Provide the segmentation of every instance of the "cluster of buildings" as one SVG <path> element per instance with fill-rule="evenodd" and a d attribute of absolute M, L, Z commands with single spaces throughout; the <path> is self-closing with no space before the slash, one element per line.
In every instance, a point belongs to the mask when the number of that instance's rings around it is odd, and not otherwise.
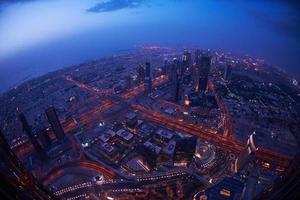
<path fill-rule="evenodd" d="M 214 52 L 195 50 L 193 55 L 190 51 L 178 52 L 167 51 L 149 53 L 154 59 L 149 63 L 146 54 L 132 54 L 91 62 L 60 71 L 63 75 L 54 73 L 46 76 L 48 80 L 32 81 L 33 85 L 19 87 L 27 93 L 23 98 L 17 87 L 3 97 L 5 103 L 11 102 L 12 105 L 0 110 L 2 114 L 10 113 L 4 121 L 2 116 L 0 123 L 7 132 L 16 120 L 21 122 L 22 129 L 17 137 L 10 135 L 8 141 L 24 162 L 27 169 L 37 172 L 47 168 L 59 167 L 68 162 L 74 164 L 73 168 L 88 167 L 98 173 L 103 168 L 103 174 L 96 174 L 98 178 L 86 184 L 78 183 L 68 186 L 66 191 L 55 188 L 56 194 L 63 196 L 66 192 L 72 198 L 88 198 L 87 190 L 106 198 L 117 198 L 123 195 L 140 195 L 146 198 L 150 196 L 182 198 L 205 199 L 252 199 L 273 183 L 275 178 L 283 174 L 284 168 L 276 167 L 272 168 L 271 163 L 258 161 L 256 157 L 259 147 L 276 146 L 269 141 L 276 141 L 280 145 L 290 145 L 284 153 L 294 153 L 297 146 L 292 135 L 297 129 L 298 114 L 292 102 L 297 102 L 297 96 L 286 90 L 287 86 L 273 80 L 266 82 L 266 74 L 254 60 L 239 60 Z M 225 148 L 224 144 L 230 143 L 231 135 L 226 138 L 223 134 L 228 127 L 228 116 L 232 116 L 234 137 L 246 142 L 245 147 L 238 155 L 236 146 Z M 281 133 L 280 122 L 286 116 L 285 123 L 290 119 L 288 126 L 290 134 Z M 38 107 L 23 105 L 31 91 L 35 91 L 32 102 Z M 114 174 L 114 179 L 105 180 L 104 173 Z M 159 85 L 156 81 L 158 77 L 166 77 Z M 22 152 L 29 152 L 29 159 L 22 157 Z M 217 142 L 213 142 L 212 136 L 222 138 Z M 252 76 L 246 76 L 244 71 L 250 71 Z M 79 188 L 83 193 L 76 189 L 78 184 L 84 186 Z M 201 129 L 198 136 L 194 131 Z M 250 134 L 254 128 L 257 134 Z M 91 162 L 83 164 L 78 160 Z M 205 141 L 205 137 L 210 138 L 210 142 Z M 13 153 L 9 150 L 5 149 L 6 153 Z M 221 95 L 217 97 L 215 92 Z M 76 196 L 72 195 L 76 190 Z"/>

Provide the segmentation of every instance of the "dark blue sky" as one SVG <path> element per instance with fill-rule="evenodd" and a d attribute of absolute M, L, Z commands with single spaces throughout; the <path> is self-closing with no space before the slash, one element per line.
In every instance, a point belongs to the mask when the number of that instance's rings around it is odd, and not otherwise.
<path fill-rule="evenodd" d="M 15 3 L 11 1 L 2 1 L 0 15 L 0 91 L 13 85 L 29 75 L 36 76 L 55 70 L 68 65 L 75 64 L 87 60 L 113 54 L 119 50 L 132 48 L 137 45 L 152 44 L 167 46 L 195 46 L 243 54 L 249 54 L 253 56 L 263 58 L 299 76 L 300 72 L 298 57 L 300 50 L 300 24 L 299 3 L 295 1 L 280 1 L 272 0 L 266 1 L 252 0 L 246 1 L 238 0 L 232 1 L 218 0 L 163 0 L 76 0 L 34 0 Z"/>

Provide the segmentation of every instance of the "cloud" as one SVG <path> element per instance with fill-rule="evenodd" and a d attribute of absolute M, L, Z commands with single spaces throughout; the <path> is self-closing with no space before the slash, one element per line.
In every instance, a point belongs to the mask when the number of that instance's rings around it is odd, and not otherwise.
<path fill-rule="evenodd" d="M 123 9 L 128 8 L 135 8 L 140 6 L 148 0 L 109 0 L 111 1 L 99 3 L 92 7 L 87 10 L 89 12 L 97 12 L 95 13 L 104 12 L 109 12 Z"/>

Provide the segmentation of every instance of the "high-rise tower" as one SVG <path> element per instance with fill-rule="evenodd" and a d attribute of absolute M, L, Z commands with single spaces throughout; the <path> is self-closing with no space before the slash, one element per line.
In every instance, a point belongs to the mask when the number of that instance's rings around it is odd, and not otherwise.
<path fill-rule="evenodd" d="M 19 118 L 21 122 L 23 130 L 25 131 L 30 141 L 34 147 L 35 149 L 38 154 L 44 153 L 44 152 L 40 144 L 39 144 L 37 140 L 33 134 L 31 127 L 30 127 L 26 118 L 24 114 L 22 112 L 20 115 L 19 113 Z"/>
<path fill-rule="evenodd" d="M 58 117 L 54 107 L 51 107 L 46 110 L 46 114 L 49 122 L 55 135 L 57 139 L 63 139 L 65 135 L 64 131 L 61 125 Z"/>
<path fill-rule="evenodd" d="M 150 93 L 152 90 L 152 84 L 151 71 L 151 67 L 150 62 L 146 62 L 146 68 L 145 73 L 146 71 L 145 76 L 145 91 L 146 93 Z"/>

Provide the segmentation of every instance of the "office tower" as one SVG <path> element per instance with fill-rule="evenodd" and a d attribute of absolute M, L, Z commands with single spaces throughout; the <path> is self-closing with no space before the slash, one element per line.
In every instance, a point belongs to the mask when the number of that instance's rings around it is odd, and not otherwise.
<path fill-rule="evenodd" d="M 173 83 L 174 80 L 177 72 L 176 66 L 177 67 L 175 63 L 175 59 L 174 59 L 172 64 L 169 65 L 168 70 L 168 78 L 170 83 Z"/>
<path fill-rule="evenodd" d="M 253 161 L 255 153 L 258 149 L 255 145 L 254 140 L 255 132 L 250 135 L 248 140 L 247 141 L 247 145 L 245 149 L 241 151 L 239 156 L 238 157 L 235 161 L 235 173 L 239 173 L 248 165 Z"/>
<path fill-rule="evenodd" d="M 149 62 L 146 62 L 146 68 L 145 73 L 146 71 L 145 76 L 145 91 L 146 93 L 150 93 L 152 90 L 152 84 L 151 71 L 151 67 Z"/>
<path fill-rule="evenodd" d="M 5 199 L 12 200 L 16 199 L 29 200 L 35 199 L 42 200 L 53 200 L 57 198 L 36 181 L 32 174 L 26 170 L 26 169 L 17 157 L 10 148 L 5 139 L 0 129 L 0 170 L 1 182 L 0 193 L 1 199 Z"/>
<path fill-rule="evenodd" d="M 48 134 L 48 133 L 47 129 L 44 129 L 37 134 L 38 136 L 38 138 L 40 142 L 44 149 L 48 148 L 50 146 L 51 142 L 51 140 Z"/>
<path fill-rule="evenodd" d="M 180 98 L 179 95 L 180 97 L 180 80 L 177 73 L 175 73 L 175 75 L 172 86 L 172 98 L 174 102 L 178 102 Z"/>
<path fill-rule="evenodd" d="M 60 123 L 59 119 L 55 110 L 54 107 L 51 107 L 46 110 L 46 114 L 49 122 L 55 135 L 57 139 L 63 139 L 65 135 L 64 131 Z"/>
<path fill-rule="evenodd" d="M 171 93 L 172 97 L 171 97 L 173 101 L 177 102 L 179 99 L 180 82 L 179 73 L 179 61 L 176 59 L 174 59 L 169 71 L 169 80 L 171 84 Z"/>
<path fill-rule="evenodd" d="M 195 58 L 194 58 L 196 65 L 200 63 L 200 59 L 202 54 L 200 50 L 198 48 L 195 52 Z"/>
<path fill-rule="evenodd" d="M 164 62 L 164 64 L 162 68 L 162 73 L 163 75 L 167 75 L 168 65 L 169 65 L 168 60 L 165 59 Z"/>
<path fill-rule="evenodd" d="M 30 141 L 34 147 L 37 153 L 39 154 L 44 153 L 43 149 L 42 148 L 33 134 L 31 127 L 30 127 L 24 114 L 22 112 L 20 115 L 19 113 L 19 118 L 21 122 L 23 130 L 25 131 Z"/>
<path fill-rule="evenodd" d="M 200 92 L 202 92 L 206 91 L 208 81 L 208 77 L 210 69 L 211 63 L 211 58 L 208 56 L 202 56 L 200 60 L 201 60 L 200 64 L 199 75 L 199 79 L 198 88 Z"/>
<path fill-rule="evenodd" d="M 138 123 L 137 116 L 137 114 L 133 112 L 129 112 L 131 113 L 127 113 L 126 118 L 126 123 L 127 127 L 131 128 L 135 128 Z"/>
<path fill-rule="evenodd" d="M 183 75 L 187 70 L 189 73 L 192 66 L 192 62 L 191 53 L 189 51 L 185 50 L 182 58 L 182 71 Z"/>
<path fill-rule="evenodd" d="M 224 73 L 224 78 L 223 76 L 224 80 L 228 80 L 226 81 L 230 80 L 232 68 L 232 65 L 229 63 L 228 62 L 225 66 Z"/>
<path fill-rule="evenodd" d="M 145 81 L 145 70 L 143 66 L 142 65 L 138 65 L 137 72 L 137 80 L 138 84 L 143 84 Z"/>

